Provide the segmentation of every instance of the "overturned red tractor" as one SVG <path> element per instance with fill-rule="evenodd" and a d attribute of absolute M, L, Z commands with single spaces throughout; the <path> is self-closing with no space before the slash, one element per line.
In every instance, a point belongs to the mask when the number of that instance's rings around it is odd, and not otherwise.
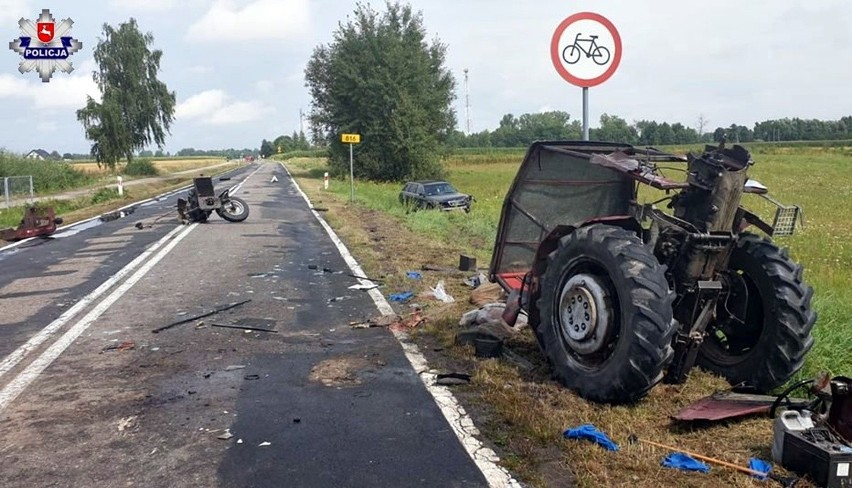
<path fill-rule="evenodd" d="M 811 332 L 816 316 L 811 307 L 812 288 L 802 281 L 802 268 L 769 238 L 792 234 L 800 214 L 798 206 L 786 206 L 769 197 L 766 188 L 746 176 L 752 157 L 743 147 L 707 146 L 702 154 L 683 157 L 621 143 L 563 142 L 535 142 L 528 151 L 504 203 L 490 273 L 510 294 L 510 308 L 525 310 L 540 347 L 560 381 L 589 400 L 618 403 L 637 401 L 658 382 L 683 383 L 694 364 L 721 375 L 733 384 L 768 391 L 782 385 L 800 368 L 813 343 Z M 744 193 L 757 194 L 776 205 L 775 221 L 770 225 L 740 204 Z M 686 182 L 664 178 L 663 171 L 682 171 L 685 162 Z M 639 204 L 640 190 L 660 193 L 656 202 Z M 764 238 L 751 231 L 751 227 L 763 232 Z M 656 207 L 666 202 L 667 212 Z"/>

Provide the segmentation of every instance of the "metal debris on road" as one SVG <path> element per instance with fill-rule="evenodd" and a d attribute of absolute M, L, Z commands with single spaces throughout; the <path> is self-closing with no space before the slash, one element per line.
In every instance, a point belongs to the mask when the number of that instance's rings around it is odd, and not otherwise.
<path fill-rule="evenodd" d="M 211 323 L 210 325 L 213 327 L 225 328 L 238 329 L 244 330 L 248 332 L 255 331 L 262 332 L 275 333 L 279 332 L 277 330 L 251 326 L 246 325 L 232 324 L 225 324 Z"/>
<path fill-rule="evenodd" d="M 224 306 L 218 307 L 210 312 L 198 315 L 169 324 L 152 330 L 152 333 L 158 333 L 164 330 L 202 318 L 210 316 L 243 305 L 252 301 L 251 298 L 243 301 Z"/>
<path fill-rule="evenodd" d="M 264 447 L 269 446 L 272 444 L 266 440 L 258 445 L 258 447 Z"/>
<path fill-rule="evenodd" d="M 228 440 L 232 438 L 233 436 L 229 429 L 225 429 L 224 433 L 218 436 L 217 435 L 217 439 L 224 440 Z"/>
<path fill-rule="evenodd" d="M 679 411 L 672 418 L 679 421 L 717 421 L 730 419 L 769 412 L 772 405 L 776 401 L 776 396 L 745 394 L 724 391 L 715 393 L 690 404 Z M 787 408 L 803 408 L 809 404 L 809 400 L 799 399 L 790 399 L 791 405 Z"/>
<path fill-rule="evenodd" d="M 379 285 L 377 284 L 357 284 L 348 287 L 349 289 L 358 290 L 368 291 L 379 287 Z"/>
<path fill-rule="evenodd" d="M 120 419 L 117 425 L 118 432 L 123 432 L 130 429 L 134 427 L 137 416 L 131 416 Z"/>
<path fill-rule="evenodd" d="M 101 353 L 111 351 L 125 351 L 132 350 L 136 348 L 135 342 L 131 341 L 125 341 L 118 344 L 113 344 L 106 347 L 102 349 Z"/>
<path fill-rule="evenodd" d="M 224 371 L 231 371 L 238 370 L 246 368 L 246 366 L 244 365 L 230 365 L 226 367 L 225 367 Z"/>
<path fill-rule="evenodd" d="M 257 374 L 250 374 L 244 376 L 244 380 L 252 381 L 253 380 L 259 380 L 260 378 L 261 377 Z"/>
<path fill-rule="evenodd" d="M 435 384 L 439 385 L 448 386 L 464 384 L 470 383 L 471 379 L 471 375 L 466 373 L 452 372 L 448 373 L 441 373 L 436 375 L 436 379 Z"/>

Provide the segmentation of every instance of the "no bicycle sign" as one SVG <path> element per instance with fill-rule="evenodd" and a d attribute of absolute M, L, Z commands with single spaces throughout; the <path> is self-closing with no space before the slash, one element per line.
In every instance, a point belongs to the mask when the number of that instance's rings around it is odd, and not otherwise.
<path fill-rule="evenodd" d="M 622 53 L 622 45 L 619 33 L 608 19 L 596 13 L 582 12 L 570 16 L 563 20 L 556 29 L 551 40 L 550 53 L 553 64 L 560 76 L 570 83 L 585 88 L 598 85 L 610 78 L 620 64 Z"/>

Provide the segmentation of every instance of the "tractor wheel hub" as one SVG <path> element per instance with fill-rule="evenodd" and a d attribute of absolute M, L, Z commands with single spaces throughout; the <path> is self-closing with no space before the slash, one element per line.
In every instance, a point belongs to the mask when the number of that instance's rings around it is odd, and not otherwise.
<path fill-rule="evenodd" d="M 580 354 L 591 354 L 600 350 L 604 344 L 608 331 L 610 319 L 608 296 L 605 289 L 596 277 L 586 274 L 578 274 L 567 280 L 562 289 L 559 304 L 560 331 L 564 341 L 573 349 Z"/>

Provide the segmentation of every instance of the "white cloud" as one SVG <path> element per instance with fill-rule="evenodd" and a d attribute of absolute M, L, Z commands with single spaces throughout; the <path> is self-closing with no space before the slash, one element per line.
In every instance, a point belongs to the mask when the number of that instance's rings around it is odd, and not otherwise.
<path fill-rule="evenodd" d="M 216 0 L 206 13 L 189 27 L 186 36 L 188 40 L 202 42 L 214 41 L 227 42 L 241 41 L 276 40 L 292 38 L 306 33 L 310 25 L 309 4 L 308 0 L 255 0 L 242 6 L 233 0 Z"/>
<path fill-rule="evenodd" d="M 177 105 L 176 110 L 176 118 L 198 118 L 209 115 L 224 106 L 226 95 L 224 91 L 220 90 L 207 90 L 194 95 Z"/>
<path fill-rule="evenodd" d="M 238 101 L 234 100 L 222 90 L 206 90 L 190 97 L 176 106 L 176 118 L 193 119 L 209 125 L 233 125 L 257 120 L 268 114 L 272 110 L 258 101 Z"/>
<path fill-rule="evenodd" d="M 111 8 L 123 10 L 144 11 L 163 11 L 170 10 L 179 3 L 175 0 L 146 0 L 142 1 L 136 0 L 111 0 L 109 4 Z"/>
<path fill-rule="evenodd" d="M 55 132 L 57 129 L 57 123 L 54 121 L 43 121 L 36 124 L 36 130 L 40 133 L 46 133 Z"/>
<path fill-rule="evenodd" d="M 100 93 L 95 83 L 92 79 L 89 71 L 75 70 L 70 76 L 60 72 L 55 73 L 50 82 L 46 83 L 41 82 L 34 73 L 26 73 L 22 75 L 0 74 L 0 98 L 24 99 L 32 101 L 36 109 L 56 109 L 81 108 L 85 103 L 88 95 L 97 100 L 100 100 Z"/>
<path fill-rule="evenodd" d="M 195 65 L 188 68 L 188 71 L 193 74 L 200 74 L 198 75 L 210 73 L 214 70 L 211 66 L 201 65 Z"/>
<path fill-rule="evenodd" d="M 28 13 L 31 17 L 38 12 L 29 7 L 29 2 L 25 0 L 0 0 L 0 22 L 5 26 L 11 22 L 13 27 L 21 17 L 26 17 Z"/>
<path fill-rule="evenodd" d="M 255 83 L 255 89 L 262 94 L 266 94 L 272 91 L 274 87 L 274 83 L 270 80 L 260 80 Z"/>

